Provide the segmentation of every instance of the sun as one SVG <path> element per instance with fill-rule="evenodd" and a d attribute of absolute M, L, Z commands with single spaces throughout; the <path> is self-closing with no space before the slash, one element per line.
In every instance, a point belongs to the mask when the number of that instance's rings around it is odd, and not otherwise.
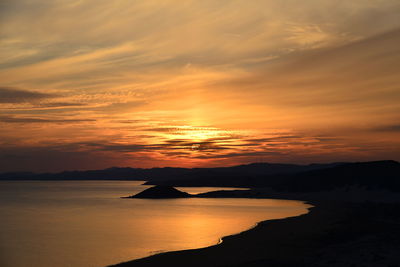
<path fill-rule="evenodd" d="M 191 146 L 191 150 L 196 151 L 196 150 L 200 150 L 201 146 L 200 144 L 194 144 Z"/>
<path fill-rule="evenodd" d="M 186 140 L 191 141 L 194 143 L 200 143 L 207 140 L 219 137 L 220 136 L 226 132 L 226 131 L 213 127 L 209 127 L 189 126 L 173 126 L 171 131 L 167 133 L 171 139 L 173 139 L 178 138 Z"/>

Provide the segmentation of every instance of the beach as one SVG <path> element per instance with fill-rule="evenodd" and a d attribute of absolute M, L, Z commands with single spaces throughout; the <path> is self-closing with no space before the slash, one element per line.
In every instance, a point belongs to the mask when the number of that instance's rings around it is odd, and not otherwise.
<path fill-rule="evenodd" d="M 276 220 L 263 221 L 250 230 L 234 235 L 223 238 L 223 243 L 205 248 L 164 253 L 112 266 L 116 267 L 143 266 L 394 266 L 400 266 L 400 257 L 397 252 L 400 245 L 400 204 L 379 203 L 319 202 L 313 201 L 309 213 L 299 216 Z"/>

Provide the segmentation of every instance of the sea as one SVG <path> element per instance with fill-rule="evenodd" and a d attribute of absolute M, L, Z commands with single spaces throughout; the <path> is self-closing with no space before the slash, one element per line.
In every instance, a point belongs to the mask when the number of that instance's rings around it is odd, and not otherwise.
<path fill-rule="evenodd" d="M 290 217 L 307 213 L 309 205 L 299 201 L 270 199 L 198 198 L 176 199 L 132 199 L 120 198 L 140 192 L 150 186 L 143 185 L 143 181 L 0 181 L 0 267 L 101 267 L 164 252 L 206 247 L 218 244 L 223 236 L 235 234 L 254 227 L 260 221 Z M 199 187 L 177 188 L 190 193 L 198 193 L 231 188 L 215 188 Z"/>

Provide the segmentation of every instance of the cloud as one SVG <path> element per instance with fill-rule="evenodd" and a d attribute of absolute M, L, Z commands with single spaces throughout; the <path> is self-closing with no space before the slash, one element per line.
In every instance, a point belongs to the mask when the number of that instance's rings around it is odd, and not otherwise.
<path fill-rule="evenodd" d="M 221 82 L 217 87 L 225 93 L 230 93 L 254 105 L 264 106 L 260 111 L 272 118 L 271 124 L 275 126 L 281 124 L 299 131 L 307 131 L 311 128 L 329 129 L 351 127 L 362 127 L 363 123 L 377 124 L 383 121 L 392 121 L 396 118 L 400 105 L 400 94 L 398 89 L 400 65 L 400 56 L 398 43 L 400 43 L 400 28 L 391 31 L 343 45 L 321 48 L 308 51 L 297 51 L 278 58 L 271 62 L 253 66 L 249 74 Z"/>
<path fill-rule="evenodd" d="M 1 8 L 3 42 L 1 46 L 8 58 L 2 65 L 7 74 L 17 72 L 27 75 L 23 82 L 35 83 L 39 86 L 52 86 L 57 89 L 68 89 L 84 87 L 103 87 L 107 83 L 109 88 L 118 85 L 137 82 L 147 78 L 145 74 L 152 73 L 150 80 L 154 83 L 156 76 L 163 76 L 163 73 L 174 73 L 188 65 L 209 68 L 228 66 L 235 68 L 247 68 L 243 62 L 257 62 L 263 58 L 273 58 L 291 51 L 313 48 L 315 44 L 329 45 L 346 42 L 392 29 L 398 24 L 397 15 L 400 9 L 398 2 L 389 0 L 371 2 L 367 4 L 362 0 L 358 0 L 336 4 L 332 1 L 319 1 L 313 0 L 303 3 L 293 0 L 278 1 L 268 0 L 258 1 L 250 6 L 246 0 L 216 2 L 212 0 L 197 1 L 189 0 L 183 5 L 178 5 L 172 0 L 161 3 L 157 0 L 137 1 L 133 3 L 119 0 L 117 4 L 102 0 L 73 1 L 61 0 L 55 4 L 42 0 L 33 5 L 30 0 L 8 1 Z M 7 75 L 9 80 L 21 82 L 21 75 Z"/>
<path fill-rule="evenodd" d="M 79 169 L 102 169 L 106 166 L 121 166 L 121 161 L 116 159 L 111 155 L 103 155 L 99 153 L 95 154 L 85 151 L 71 151 L 61 146 L 46 147 L 36 146 L 26 146 L 22 147 L 18 146 L 2 146 L 0 149 L 0 168 L 1 172 L 29 171 L 42 172 L 49 172 Z"/>
<path fill-rule="evenodd" d="M 69 107 L 80 107 L 88 105 L 84 103 L 62 102 L 49 102 L 47 103 L 38 103 L 36 106 L 36 107 L 41 108 L 52 108 Z"/>
<path fill-rule="evenodd" d="M 247 139 L 247 141 L 252 142 L 262 143 L 269 142 L 279 142 L 283 141 L 287 139 L 302 139 L 303 137 L 304 136 L 294 135 L 283 135 L 279 136 L 276 136 L 267 138 L 263 138 Z"/>
<path fill-rule="evenodd" d="M 4 116 L 0 116 L 0 122 L 5 123 L 20 123 L 24 124 L 29 123 L 57 123 L 61 124 L 66 123 L 73 123 L 90 122 L 94 122 L 97 120 L 93 119 L 52 119 L 34 118 L 22 117 Z"/>
<path fill-rule="evenodd" d="M 56 95 L 48 93 L 44 93 L 38 92 L 19 89 L 4 87 L 0 87 L 0 103 L 18 103 L 35 102 L 37 101 L 56 97 Z"/>
<path fill-rule="evenodd" d="M 113 113 L 130 112 L 130 111 L 147 104 L 147 101 L 135 100 L 131 101 L 121 102 L 106 104 L 106 105 L 93 108 L 89 108 L 92 110 L 96 111 L 100 113 L 104 113 L 108 114 Z"/>
<path fill-rule="evenodd" d="M 251 152 L 240 152 L 223 154 L 207 155 L 202 155 L 196 156 L 196 158 L 201 159 L 217 159 L 236 158 L 240 158 L 244 157 L 256 159 L 260 157 L 273 157 L 280 156 L 286 154 L 287 154 L 287 152 L 281 151 L 255 151 Z"/>
<path fill-rule="evenodd" d="M 220 145 L 219 143 L 210 141 L 202 141 L 198 142 L 193 140 L 165 140 L 165 142 L 156 143 L 150 144 L 130 144 L 108 143 L 85 143 L 79 144 L 83 147 L 86 147 L 90 149 L 95 149 L 99 151 L 109 151 L 130 153 L 135 152 L 158 152 L 166 154 L 175 151 L 175 153 L 181 153 L 175 150 L 184 150 L 187 152 L 181 152 L 185 154 L 190 151 L 213 152 L 231 149 L 231 147 L 227 146 Z"/>
<path fill-rule="evenodd" d="M 387 133 L 397 132 L 399 101 L 400 24 L 398 18 L 400 2 L 396 0 L 364 1 L 338 1 L 254 0 L 250 5 L 248 0 L 188 0 L 178 5 L 175 0 L 117 1 L 95 0 L 61 0 L 57 1 L 5 0 L 1 3 L 0 78 L 4 86 L 0 88 L 1 121 L 0 142 L 29 147 L 46 146 L 51 153 L 85 151 L 95 160 L 107 154 L 125 162 L 126 158 L 141 166 L 161 163 L 192 164 L 202 162 L 209 164 L 217 160 L 236 162 L 262 158 L 301 160 L 323 155 L 327 158 L 378 154 L 383 155 L 399 143 Z M 41 88 L 37 92 L 20 88 Z M 47 154 L 38 148 L 40 156 Z M 71 144 L 68 148 L 58 143 Z M 273 128 L 275 133 L 266 133 Z"/>
<path fill-rule="evenodd" d="M 375 131 L 390 132 L 400 133 L 400 124 L 395 124 L 391 125 L 382 126 L 378 127 L 372 129 Z"/>

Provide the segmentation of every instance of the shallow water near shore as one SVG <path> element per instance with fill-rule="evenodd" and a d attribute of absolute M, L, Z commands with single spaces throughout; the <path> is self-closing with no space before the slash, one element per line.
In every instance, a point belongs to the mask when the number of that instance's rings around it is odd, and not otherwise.
<path fill-rule="evenodd" d="M 206 199 L 200 198 L 157 200 L 135 199 L 121 199 L 120 197 L 137 193 L 149 187 L 137 181 L 20 181 L 16 182 L 2 181 L 0 187 L 0 266 L 9 267 L 33 266 L 31 267 L 70 266 L 83 267 L 104 266 L 143 257 L 161 252 L 204 247 L 216 244 L 221 237 L 243 231 L 250 228 L 260 221 L 300 215 L 308 212 L 307 205 L 299 201 L 262 199 Z M 192 193 L 198 193 L 222 188 L 183 188 L 182 190 Z"/>

